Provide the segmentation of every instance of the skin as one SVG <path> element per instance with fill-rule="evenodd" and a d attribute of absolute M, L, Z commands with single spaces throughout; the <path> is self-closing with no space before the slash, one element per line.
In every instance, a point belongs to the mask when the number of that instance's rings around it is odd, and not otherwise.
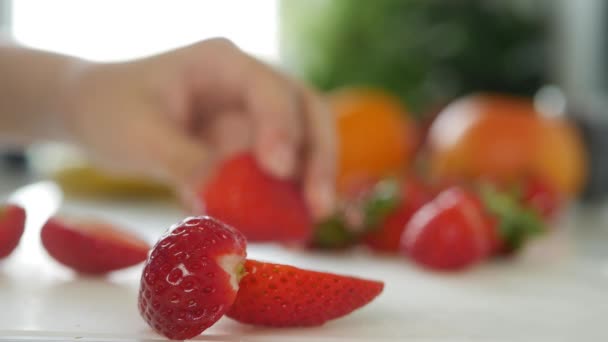
<path fill-rule="evenodd" d="M 226 39 L 212 39 L 148 58 L 118 63 L 96 63 L 21 47 L 6 41 L 0 43 L 0 144 L 25 145 L 39 141 L 61 141 L 78 145 L 101 167 L 113 172 L 152 177 L 167 182 L 175 187 L 190 207 L 194 207 L 190 191 L 200 185 L 224 157 L 237 151 L 251 149 L 263 168 L 277 177 L 295 179 L 303 184 L 306 198 L 315 216 L 322 217 L 330 213 L 334 204 L 336 150 L 334 123 L 323 98 L 312 90 L 244 53 Z"/>

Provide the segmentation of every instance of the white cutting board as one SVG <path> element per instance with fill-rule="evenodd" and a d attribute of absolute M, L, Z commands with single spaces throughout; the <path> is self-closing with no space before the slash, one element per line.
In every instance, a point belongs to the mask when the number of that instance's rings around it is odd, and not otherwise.
<path fill-rule="evenodd" d="M 490 263 L 458 275 L 439 275 L 418 269 L 402 258 L 372 256 L 362 251 L 333 254 L 323 254 L 287 249 L 271 245 L 251 245 L 249 251 L 250 257 L 383 280 L 387 284 L 384 293 L 369 305 L 349 316 L 316 328 L 290 329 L 258 328 L 240 324 L 224 318 L 197 339 L 213 341 L 572 341 L 608 341 L 608 247 L 608 233 L 604 230 L 591 230 L 579 226 L 606 225 L 606 220 L 598 216 L 586 222 L 576 219 L 570 220 L 569 225 L 577 225 L 580 232 L 573 236 L 567 226 L 548 238 L 538 241 L 515 260 Z M 60 196 L 52 185 L 42 183 L 25 187 L 11 197 L 17 201 L 26 202 L 29 214 L 27 230 L 21 244 L 12 256 L 0 264 L 0 339 L 29 340 L 121 341 L 130 340 L 163 340 L 148 327 L 137 313 L 136 297 L 141 265 L 103 278 L 82 278 L 51 260 L 41 247 L 38 236 L 40 224 L 61 202 Z M 62 210 L 99 215 L 131 227 L 152 241 L 170 225 L 182 218 L 183 212 L 169 203 L 136 202 L 88 202 L 62 201 Z"/>

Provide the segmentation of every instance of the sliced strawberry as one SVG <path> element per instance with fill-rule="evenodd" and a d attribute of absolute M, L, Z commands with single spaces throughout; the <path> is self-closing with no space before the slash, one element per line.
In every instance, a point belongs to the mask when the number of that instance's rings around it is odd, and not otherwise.
<path fill-rule="evenodd" d="M 460 270 L 471 266 L 479 262 L 491 253 L 492 243 L 488 238 L 493 229 L 480 200 L 474 193 L 459 187 L 452 187 L 440 193 L 436 198 L 419 209 L 412 217 L 401 239 L 401 249 L 416 262 L 425 267 L 438 270 Z"/>
<path fill-rule="evenodd" d="M 46 222 L 42 228 L 41 233 L 42 243 L 49 255 L 62 264 L 73 269 L 78 272 L 88 274 L 100 274 L 132 266 L 145 260 L 150 247 L 148 243 L 135 235 L 107 222 L 94 219 L 65 218 L 53 217 Z"/>
<path fill-rule="evenodd" d="M 138 300 L 139 310 L 142 317 L 157 332 L 171 339 L 187 339 L 197 336 L 220 319 L 233 303 L 239 288 L 238 281 L 243 272 L 243 265 L 246 255 L 246 240 L 243 234 L 231 227 L 215 219 L 205 216 L 188 218 L 172 227 L 160 239 L 154 247 L 145 265 L 142 276 Z"/>
<path fill-rule="evenodd" d="M 266 263 L 248 259 L 245 264 L 245 274 L 241 281 L 237 297 L 227 316 L 240 322 L 249 324 L 278 327 L 311 326 L 321 325 L 327 321 L 344 316 L 367 304 L 380 294 L 384 286 L 382 282 L 307 270 L 285 265 Z"/>
<path fill-rule="evenodd" d="M 0 208 L 0 258 L 4 258 L 11 254 L 17 246 L 24 231 L 26 215 L 25 210 L 19 206 L 12 204 L 6 204 Z"/>
<path fill-rule="evenodd" d="M 267 174 L 261 169 L 251 154 L 241 154 L 225 162 L 202 190 L 201 194 L 207 214 L 225 222 L 243 232 L 249 241 L 307 242 L 311 237 L 313 229 L 310 215 L 300 190 L 296 184 L 290 181 L 278 179 Z"/>

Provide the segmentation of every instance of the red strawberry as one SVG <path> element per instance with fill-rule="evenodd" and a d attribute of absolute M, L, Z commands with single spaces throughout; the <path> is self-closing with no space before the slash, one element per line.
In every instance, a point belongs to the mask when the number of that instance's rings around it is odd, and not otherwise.
<path fill-rule="evenodd" d="M 278 179 L 266 174 L 259 166 L 251 154 L 241 154 L 225 162 L 218 170 L 216 175 L 207 183 L 202 192 L 202 198 L 207 214 L 225 222 L 242 231 L 249 241 L 267 241 L 304 242 L 310 239 L 312 232 L 312 225 L 311 218 L 297 184 L 290 181 Z"/>
<path fill-rule="evenodd" d="M 7 257 L 17 246 L 23 233 L 25 224 L 26 215 L 24 209 L 14 204 L 6 204 L 0 208 L 0 258 Z"/>
<path fill-rule="evenodd" d="M 435 199 L 424 206 L 413 215 L 401 239 L 401 247 L 414 261 L 428 268 L 440 270 L 457 270 L 465 268 L 479 262 L 491 253 L 492 244 L 489 238 L 495 228 L 491 226 L 480 200 L 475 194 L 458 187 L 453 187 L 442 192 Z"/>
<path fill-rule="evenodd" d="M 411 176 L 405 179 L 401 185 L 400 194 L 400 204 L 389 214 L 385 218 L 381 219 L 377 227 L 373 227 L 366 235 L 362 242 L 372 249 L 377 251 L 396 252 L 399 250 L 400 238 L 407 224 L 411 217 L 418 209 L 431 200 L 433 196 L 432 189 L 426 184 L 419 179 Z"/>
<path fill-rule="evenodd" d="M 320 325 L 329 320 L 335 319 L 346 315 L 368 303 L 381 293 L 384 285 L 380 282 L 300 269 L 295 267 L 285 265 L 266 263 L 247 259 L 245 266 L 246 272 L 241 281 L 236 300 L 226 316 L 243 323 L 258 325 L 279 327 L 310 326 Z"/>
<path fill-rule="evenodd" d="M 339 198 L 336 210 L 333 215 L 323 221 L 316 224 L 315 230 L 309 245 L 313 248 L 326 249 L 340 249 L 353 246 L 372 227 L 374 228 L 399 205 L 400 198 L 398 182 L 392 179 L 382 180 L 374 180 L 367 178 L 356 183 L 352 182 L 342 193 Z"/>
<path fill-rule="evenodd" d="M 145 265 L 141 280 L 138 302 L 140 314 L 148 324 L 158 332 L 172 339 L 187 339 L 197 336 L 220 319 L 233 303 L 237 294 L 239 278 L 243 270 L 243 265 L 246 255 L 246 239 L 239 231 L 215 219 L 205 216 L 187 218 L 172 227 L 165 233 L 154 247 Z"/>
<path fill-rule="evenodd" d="M 120 229 L 112 224 L 97 220 L 53 217 L 46 222 L 41 231 L 41 236 L 43 245 L 49 254 L 57 261 L 79 272 L 89 274 L 101 274 L 135 265 L 145 260 L 150 247 L 148 243 L 131 233 Z"/>
<path fill-rule="evenodd" d="M 362 241 L 366 245 L 373 250 L 383 252 L 395 252 L 399 251 L 400 242 L 400 238 L 404 231 L 408 222 L 416 210 L 406 205 L 403 205 L 398 208 L 392 213 L 387 216 L 379 226 L 364 237 Z"/>
<path fill-rule="evenodd" d="M 524 203 L 538 212 L 544 219 L 549 220 L 553 219 L 556 215 L 560 208 L 562 203 L 562 199 L 556 190 L 547 183 L 538 178 L 531 178 L 524 182 L 522 193 L 522 198 Z"/>

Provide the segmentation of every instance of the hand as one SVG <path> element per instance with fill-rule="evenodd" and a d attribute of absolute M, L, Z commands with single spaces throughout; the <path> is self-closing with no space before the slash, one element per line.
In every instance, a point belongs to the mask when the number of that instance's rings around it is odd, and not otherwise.
<path fill-rule="evenodd" d="M 222 39 L 214 39 L 156 56 L 131 62 L 108 64 L 84 64 L 73 73 L 66 98 L 66 130 L 74 141 L 82 146 L 99 162 L 111 170 L 135 173 L 168 181 L 186 195 L 208 176 L 219 162 L 228 155 L 243 149 L 252 149 L 262 167 L 277 177 L 294 178 L 302 182 L 306 198 L 315 216 L 321 217 L 330 213 L 334 202 L 335 146 L 333 118 L 321 97 L 309 89 L 242 52 L 230 42 Z"/>

